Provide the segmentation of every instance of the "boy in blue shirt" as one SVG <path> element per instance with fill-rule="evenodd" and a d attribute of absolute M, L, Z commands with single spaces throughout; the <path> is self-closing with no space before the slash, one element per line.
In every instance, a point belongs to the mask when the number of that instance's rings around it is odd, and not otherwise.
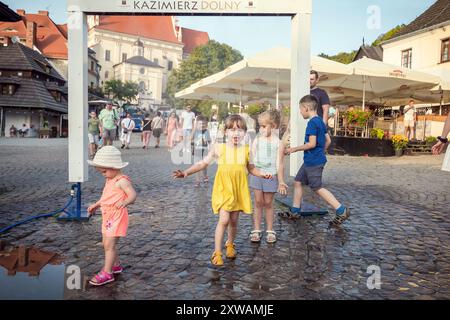
<path fill-rule="evenodd" d="M 305 144 L 298 147 L 286 149 L 285 153 L 288 155 L 295 152 L 304 151 L 304 163 L 298 172 L 295 178 L 293 203 L 291 211 L 291 215 L 299 215 L 300 211 L 303 192 L 302 185 L 307 185 L 331 206 L 336 210 L 336 215 L 330 224 L 337 225 L 341 225 L 349 216 L 349 209 L 342 205 L 334 196 L 330 191 L 322 187 L 322 175 L 324 167 L 327 161 L 325 154 L 325 150 L 330 146 L 331 140 L 326 127 L 322 119 L 317 114 L 318 101 L 316 97 L 312 95 L 307 95 L 300 100 L 300 112 L 304 119 L 309 119 L 306 130 L 305 139 Z"/>

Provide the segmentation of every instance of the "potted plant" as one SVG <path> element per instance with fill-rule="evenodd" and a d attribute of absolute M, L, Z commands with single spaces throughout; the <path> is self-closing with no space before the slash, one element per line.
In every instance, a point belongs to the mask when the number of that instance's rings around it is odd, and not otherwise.
<path fill-rule="evenodd" d="M 372 138 L 376 138 L 380 140 L 382 140 L 384 137 L 385 133 L 383 129 L 376 128 L 372 128 L 370 132 L 370 137 Z"/>
<path fill-rule="evenodd" d="M 406 147 L 408 144 L 408 138 L 402 135 L 394 135 L 392 138 L 392 143 L 395 151 L 395 155 L 398 156 L 399 156 L 403 155 L 403 151 Z"/>
<path fill-rule="evenodd" d="M 428 137 L 426 139 L 426 144 L 429 145 L 433 145 L 437 143 L 437 138 L 432 136 Z"/>

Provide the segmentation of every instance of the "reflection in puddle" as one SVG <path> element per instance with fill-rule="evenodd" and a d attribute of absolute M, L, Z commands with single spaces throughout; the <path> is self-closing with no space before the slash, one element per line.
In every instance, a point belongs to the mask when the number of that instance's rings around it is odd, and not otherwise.
<path fill-rule="evenodd" d="M 34 247 L 28 247 L 22 246 L 14 247 L 0 241 L 0 300 L 29 299 L 62 299 L 64 295 L 65 267 L 62 263 L 61 259 L 57 254 L 41 250 Z"/>

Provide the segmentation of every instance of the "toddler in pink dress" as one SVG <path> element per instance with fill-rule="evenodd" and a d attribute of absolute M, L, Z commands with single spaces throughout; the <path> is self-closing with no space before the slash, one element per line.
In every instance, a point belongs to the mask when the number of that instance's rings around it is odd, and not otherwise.
<path fill-rule="evenodd" d="M 122 272 L 122 268 L 119 262 L 117 251 L 117 243 L 120 237 L 125 237 L 127 233 L 128 223 L 128 211 L 127 206 L 135 201 L 136 197 L 136 193 L 131 183 L 130 178 L 122 174 L 121 169 L 129 165 L 121 161 L 121 154 L 119 150 L 112 146 L 105 146 L 98 151 L 92 161 L 87 162 L 93 166 L 107 179 L 100 200 L 88 208 L 89 215 L 93 215 L 98 208 L 101 208 L 102 216 L 102 230 L 103 242 L 105 253 L 105 263 L 103 269 L 89 281 L 91 285 L 98 286 L 106 284 L 114 281 L 114 275 Z"/>

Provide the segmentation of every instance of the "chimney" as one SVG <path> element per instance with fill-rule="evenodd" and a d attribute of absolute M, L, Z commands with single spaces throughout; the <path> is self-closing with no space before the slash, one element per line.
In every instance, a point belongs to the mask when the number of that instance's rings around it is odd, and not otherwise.
<path fill-rule="evenodd" d="M 4 46 L 8 46 L 12 45 L 12 41 L 11 37 L 6 36 L 5 38 L 4 45 Z"/>
<path fill-rule="evenodd" d="M 26 41 L 26 46 L 32 49 L 33 49 L 36 43 L 36 24 L 35 22 L 27 21 Z"/>
<path fill-rule="evenodd" d="M 41 10 L 39 11 L 38 12 L 39 15 L 49 16 L 49 11 L 45 11 Z"/>
<path fill-rule="evenodd" d="M 26 13 L 24 9 L 17 9 L 16 11 L 18 15 L 23 16 L 25 16 Z"/>

